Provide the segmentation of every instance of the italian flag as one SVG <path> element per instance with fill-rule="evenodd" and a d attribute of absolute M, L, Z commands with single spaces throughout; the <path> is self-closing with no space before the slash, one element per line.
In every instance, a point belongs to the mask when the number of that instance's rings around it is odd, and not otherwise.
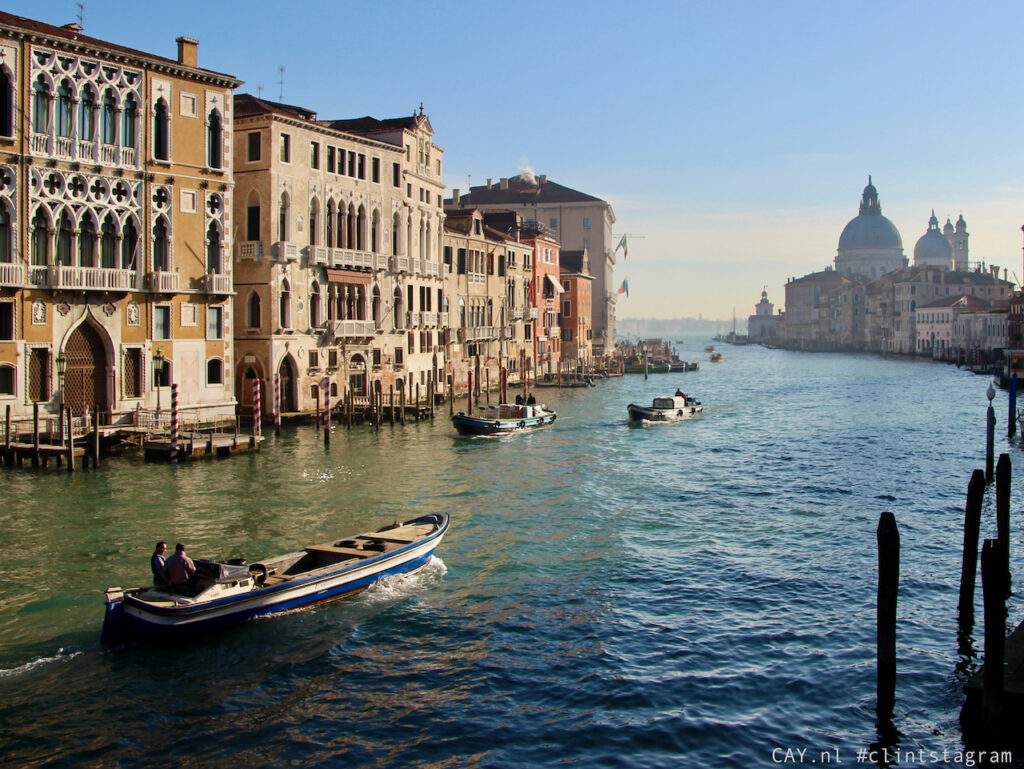
<path fill-rule="evenodd" d="M 618 290 L 619 295 L 624 293 L 627 298 L 629 295 L 628 280 L 624 280 Z"/>

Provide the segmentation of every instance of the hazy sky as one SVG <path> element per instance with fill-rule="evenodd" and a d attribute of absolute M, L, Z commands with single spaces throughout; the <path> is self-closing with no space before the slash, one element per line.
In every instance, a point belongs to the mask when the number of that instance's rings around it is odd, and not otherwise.
<path fill-rule="evenodd" d="M 173 59 L 179 34 L 199 39 L 199 65 L 245 79 L 239 91 L 281 97 L 279 66 L 285 68 L 282 100 L 316 110 L 321 118 L 407 116 L 423 102 L 444 153 L 445 184 L 457 189 L 516 174 L 521 166 L 612 203 L 617 219 L 613 232 L 645 236 L 629 240 L 629 258 L 616 266 L 615 285 L 628 278 L 630 298 L 620 297 L 619 317 L 747 316 L 765 287 L 781 309 L 785 280 L 832 265 L 840 232 L 856 212 L 869 173 L 878 189 L 883 212 L 899 228 L 908 257 L 934 208 L 941 221 L 963 214 L 969 226 L 971 258 L 1022 273 L 1024 102 L 1016 92 L 1024 59 L 1024 3 L 880 2 L 609 2 L 386 2 L 141 2 L 85 1 L 85 33 Z M 3 10 L 60 25 L 77 19 L 78 3 L 63 0 L 3 2 Z"/>

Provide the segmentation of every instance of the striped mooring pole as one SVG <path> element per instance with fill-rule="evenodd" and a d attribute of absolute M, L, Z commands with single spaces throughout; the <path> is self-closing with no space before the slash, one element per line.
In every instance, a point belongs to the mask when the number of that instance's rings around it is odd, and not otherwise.
<path fill-rule="evenodd" d="M 178 385 L 172 382 L 171 387 L 171 436 L 170 459 L 174 464 L 178 461 L 179 443 L 179 422 L 178 399 Z"/>
<path fill-rule="evenodd" d="M 253 436 L 256 437 L 261 434 L 261 389 L 260 380 L 257 378 L 253 380 Z"/>
<path fill-rule="evenodd" d="M 323 425 L 324 435 L 324 445 L 329 447 L 330 441 L 330 382 L 325 378 L 323 382 L 324 400 Z"/>
<path fill-rule="evenodd" d="M 280 435 L 281 419 L 281 405 L 280 382 L 280 374 L 275 372 L 274 379 L 274 402 L 273 400 L 274 416 L 275 434 Z"/>

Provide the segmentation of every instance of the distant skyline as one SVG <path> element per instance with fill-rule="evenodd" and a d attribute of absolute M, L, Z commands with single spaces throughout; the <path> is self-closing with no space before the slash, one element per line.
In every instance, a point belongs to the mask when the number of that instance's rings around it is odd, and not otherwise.
<path fill-rule="evenodd" d="M 941 223 L 964 214 L 970 234 L 971 260 L 996 264 L 1021 278 L 1024 213 L 1023 143 L 1024 105 L 1011 87 L 1018 72 L 1024 4 L 752 2 L 650 2 L 633 7 L 604 0 L 487 4 L 384 2 L 203 3 L 187 0 L 172 4 L 84 1 L 84 34 L 172 59 L 177 36 L 199 39 L 199 65 L 246 80 L 239 90 L 311 108 L 322 118 L 410 116 L 422 102 L 444 152 L 444 181 L 450 191 L 517 174 L 522 167 L 612 203 L 617 218 L 614 234 L 631 233 L 628 258 L 616 264 L 614 286 L 629 279 L 629 297 L 619 295 L 619 318 L 743 317 L 751 314 L 763 288 L 781 310 L 786 280 L 832 265 L 841 230 L 856 214 L 861 193 L 871 173 L 885 214 L 898 227 L 908 259 L 934 208 Z M 78 2 L 5 2 L 6 11 L 60 26 L 78 20 Z"/>

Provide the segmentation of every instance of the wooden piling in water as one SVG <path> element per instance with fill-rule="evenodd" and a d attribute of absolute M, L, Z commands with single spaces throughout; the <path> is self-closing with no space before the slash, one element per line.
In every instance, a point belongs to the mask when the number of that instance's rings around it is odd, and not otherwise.
<path fill-rule="evenodd" d="M 468 387 L 467 398 L 468 402 L 467 409 L 467 415 L 472 415 L 473 411 L 473 374 L 471 370 L 467 373 L 468 379 Z"/>
<path fill-rule="evenodd" d="M 898 529 L 893 512 L 882 512 L 877 528 L 878 560 L 877 626 L 877 699 L 876 712 L 880 719 L 888 722 L 892 717 L 895 700 L 896 666 L 896 620 L 899 576 L 900 544 Z"/>
<path fill-rule="evenodd" d="M 420 384 L 420 382 L 417 382 L 415 386 L 415 417 L 416 421 L 419 421 L 421 417 Z"/>
<path fill-rule="evenodd" d="M 406 399 L 405 394 L 406 392 L 405 379 L 399 381 L 402 383 L 399 389 L 400 413 L 400 423 L 405 426 L 406 416 Z"/>
<path fill-rule="evenodd" d="M 1001 453 L 996 466 L 996 509 L 997 537 L 1001 546 L 1001 553 L 1005 557 L 1003 565 L 1003 574 L 1008 594 L 1011 581 L 1010 574 L 1010 494 L 1012 470 L 1009 454 Z"/>
<path fill-rule="evenodd" d="M 92 426 L 93 430 L 91 434 L 93 443 L 92 459 L 93 469 L 99 468 L 101 447 L 100 440 L 100 435 L 98 419 L 98 411 L 94 406 L 92 413 Z"/>
<path fill-rule="evenodd" d="M 996 423 L 996 419 L 992 402 L 992 397 L 994 393 L 991 383 L 989 386 L 989 405 L 987 409 L 986 452 L 985 479 L 987 483 L 991 483 L 993 479 L 994 451 L 994 430 Z"/>
<path fill-rule="evenodd" d="M 40 463 L 40 457 L 39 420 L 39 406 L 38 402 L 33 402 L 33 452 L 32 463 L 33 467 L 38 467 Z"/>
<path fill-rule="evenodd" d="M 5 449 L 10 447 L 11 440 L 11 405 L 7 404 L 5 411 Z"/>
<path fill-rule="evenodd" d="M 453 374 L 447 376 L 447 386 L 450 415 L 454 414 L 454 399 Z"/>
<path fill-rule="evenodd" d="M 1004 570 L 1005 554 L 999 539 L 985 539 L 982 549 L 981 560 L 984 607 L 984 635 L 983 704 L 986 714 L 990 718 L 999 716 L 1002 706 L 1005 647 L 1005 594 Z"/>
<path fill-rule="evenodd" d="M 73 423 L 72 413 L 70 408 L 65 408 L 60 416 L 61 423 L 64 424 L 66 414 L 66 434 L 67 466 L 68 472 L 74 472 L 74 443 L 72 427 Z"/>
<path fill-rule="evenodd" d="M 1017 423 L 1016 400 L 1018 385 L 1018 378 L 1015 372 L 1010 379 L 1008 387 L 1008 399 L 1007 436 L 1011 437 L 1015 436 Z"/>
<path fill-rule="evenodd" d="M 983 470 L 974 470 L 969 483 L 965 511 L 963 557 L 958 609 L 959 621 L 962 629 L 966 630 L 974 625 L 974 607 L 973 600 L 975 589 L 981 509 L 986 482 Z"/>

